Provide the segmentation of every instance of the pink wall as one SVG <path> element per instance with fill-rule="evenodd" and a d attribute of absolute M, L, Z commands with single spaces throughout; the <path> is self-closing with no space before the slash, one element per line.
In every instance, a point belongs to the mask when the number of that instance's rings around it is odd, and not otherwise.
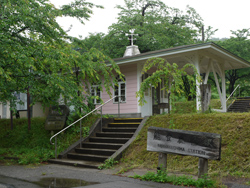
<path fill-rule="evenodd" d="M 136 95 L 137 87 L 137 65 L 135 64 L 130 64 L 132 65 L 128 65 L 120 66 L 120 68 L 121 72 L 125 75 L 126 83 L 126 103 L 120 103 L 120 113 L 137 113 L 137 107 L 138 107 Z M 117 114 L 118 112 L 118 105 L 117 103 L 113 103 L 113 101 L 108 102 L 103 108 L 103 114 Z M 111 98 L 109 96 L 104 90 L 101 95 L 103 102 L 105 102 Z M 112 93 L 113 95 L 113 89 L 111 89 Z"/>

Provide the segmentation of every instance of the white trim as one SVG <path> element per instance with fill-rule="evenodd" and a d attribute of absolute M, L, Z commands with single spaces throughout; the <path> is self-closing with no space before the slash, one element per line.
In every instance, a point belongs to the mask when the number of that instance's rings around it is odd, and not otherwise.
<path fill-rule="evenodd" d="M 118 96 L 121 96 L 121 84 L 125 84 L 125 95 L 124 98 L 125 96 L 125 101 L 121 101 L 121 98 L 118 98 L 118 101 L 121 103 L 126 103 L 127 101 L 127 92 L 126 83 L 126 79 L 124 83 L 124 81 L 119 81 L 118 83 L 118 87 L 117 85 L 118 89 Z M 113 99 L 113 104 L 117 104 L 119 103 L 115 101 L 116 98 Z M 115 87 L 117 86 L 114 86 L 113 92 L 113 96 L 115 96 Z"/>
<path fill-rule="evenodd" d="M 119 65 L 127 63 L 133 63 L 133 62 L 146 60 L 153 57 L 158 57 L 167 56 L 178 55 L 182 53 L 194 52 L 195 51 L 207 49 L 211 49 L 226 56 L 228 58 L 230 58 L 239 63 L 242 64 L 247 67 L 250 67 L 250 63 L 246 62 L 244 62 L 244 59 L 240 59 L 242 58 L 236 56 L 230 52 L 222 49 L 220 49 L 220 47 L 213 43 L 209 43 L 207 44 L 202 44 L 187 46 L 183 46 L 183 48 L 175 48 L 164 51 L 165 50 L 160 50 L 146 53 L 134 56 L 127 58 L 120 58 L 114 59 L 114 60 L 118 66 Z M 243 68 L 245 67 L 240 67 Z"/>
<path fill-rule="evenodd" d="M 211 48 L 218 51 L 228 57 L 233 59 L 234 60 L 238 62 L 248 66 L 249 68 L 250 66 L 250 64 L 244 63 L 246 62 L 241 61 L 236 57 L 232 56 L 234 55 L 228 54 L 231 52 L 224 52 L 224 51 L 214 47 L 215 46 L 211 46 Z"/>
<path fill-rule="evenodd" d="M 143 65 L 139 63 L 137 63 L 137 91 L 139 91 L 140 90 L 141 80 L 142 75 L 141 74 L 142 69 Z M 137 112 L 140 113 L 141 113 L 141 106 L 139 104 L 139 97 L 137 97 Z"/>
<path fill-rule="evenodd" d="M 200 111 L 201 107 L 201 99 L 200 101 L 201 97 L 200 84 L 197 78 L 196 79 L 196 107 L 197 111 Z M 197 70 L 198 77 L 200 74 L 200 59 L 197 53 L 196 55 L 195 53 L 194 60 L 193 64 Z"/>
<path fill-rule="evenodd" d="M 220 68 L 222 72 L 221 78 L 222 82 L 221 85 L 222 83 L 222 102 L 221 100 L 222 105 L 222 109 L 225 113 L 227 109 L 226 100 L 226 85 L 225 76 L 224 63 L 222 64 L 220 64 Z"/>
<path fill-rule="evenodd" d="M 90 89 L 91 89 L 91 96 L 98 96 L 97 93 L 98 88 L 100 91 L 100 101 L 101 102 L 97 103 L 97 99 L 95 98 L 93 98 L 95 106 L 96 105 L 97 105 L 101 104 L 102 92 L 99 87 L 101 86 L 98 85 L 92 85 Z M 92 88 L 94 88 L 94 95 L 92 95 Z"/>
<path fill-rule="evenodd" d="M 151 53 L 147 55 L 142 56 L 138 55 L 139 56 L 133 56 L 133 58 L 123 59 L 114 59 L 114 60 L 118 66 L 119 65 L 127 63 L 133 63 L 131 62 L 146 60 L 153 57 L 160 57 L 168 55 L 169 56 L 182 53 L 192 52 L 198 50 L 205 49 L 210 47 L 210 44 L 209 46 L 195 47 L 191 48 L 191 47 L 187 49 L 175 49 L 167 51 L 159 52 Z"/>
<path fill-rule="evenodd" d="M 208 79 L 211 68 L 212 59 L 210 58 L 209 57 L 209 62 L 207 68 L 206 74 L 205 77 L 204 84 L 207 84 Z"/>
<path fill-rule="evenodd" d="M 222 95 L 220 87 L 216 73 L 214 68 L 214 64 L 212 62 L 212 68 L 215 79 L 216 84 L 220 99 L 220 100 L 222 104 Z"/>

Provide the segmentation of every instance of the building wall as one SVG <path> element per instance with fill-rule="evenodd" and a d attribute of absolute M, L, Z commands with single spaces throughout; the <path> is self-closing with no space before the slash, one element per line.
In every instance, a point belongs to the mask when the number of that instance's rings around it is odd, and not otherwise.
<path fill-rule="evenodd" d="M 49 108 L 45 108 L 45 110 L 40 102 L 38 102 L 33 106 L 32 113 L 32 117 L 46 117 L 48 116 Z"/>
<path fill-rule="evenodd" d="M 37 102 L 33 107 L 32 105 L 33 110 L 32 108 L 32 117 L 47 117 L 48 113 L 48 108 L 44 109 L 43 108 L 41 103 Z M 9 119 L 10 117 L 10 108 L 9 103 L 7 103 L 6 108 L 6 112 L 2 111 L 5 109 L 5 108 L 3 104 L 1 102 L 0 107 L 0 117 L 5 119 Z M 20 118 L 27 118 L 27 110 L 24 110 L 19 112 Z M 13 118 L 16 118 L 16 116 L 17 115 L 13 114 Z M 6 117 L 4 117 L 4 114 L 6 113 Z"/>
<path fill-rule="evenodd" d="M 9 103 L 8 102 L 5 106 L 3 103 L 0 103 L 0 118 L 2 119 L 6 119 L 10 117 Z"/>
<path fill-rule="evenodd" d="M 126 81 L 126 102 L 124 103 L 120 103 L 120 113 L 126 114 L 137 113 L 138 113 L 138 107 L 136 95 L 137 87 L 137 66 L 136 64 L 132 64 L 130 65 L 120 66 L 120 71 L 121 69 L 122 74 L 124 74 Z M 113 101 L 108 102 L 103 108 L 103 114 L 117 114 L 118 112 L 118 104 L 113 102 Z M 101 95 L 103 102 L 105 102 L 111 98 L 109 96 L 104 90 Z M 114 96 L 113 89 L 111 89 L 113 95 L 111 96 Z"/>

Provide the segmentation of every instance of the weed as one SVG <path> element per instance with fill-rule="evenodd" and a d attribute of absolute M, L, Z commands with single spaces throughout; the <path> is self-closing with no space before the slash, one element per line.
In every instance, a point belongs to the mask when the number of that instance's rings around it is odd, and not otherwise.
<path fill-rule="evenodd" d="M 37 164 L 46 161 L 54 156 L 54 146 L 51 145 L 49 140 L 51 135 L 49 131 L 44 130 L 45 118 L 31 118 L 31 130 L 28 130 L 28 126 L 27 119 L 14 119 L 14 129 L 12 130 L 10 129 L 9 120 L 7 119 L 0 119 L 0 155 L 7 157 L 19 157 L 18 163 L 23 165 L 32 164 Z M 58 154 L 67 148 L 73 143 L 79 139 L 79 132 L 80 128 L 76 125 L 73 129 L 69 129 L 62 134 L 57 137 L 58 149 Z M 84 120 L 83 121 L 84 125 L 83 130 L 83 136 L 86 137 L 89 133 L 89 127 L 97 120 L 98 116 L 93 115 Z M 8 160 L 8 163 L 13 163 Z"/>
<path fill-rule="evenodd" d="M 240 171 L 234 171 L 236 172 L 231 172 L 230 175 L 239 177 L 243 176 L 244 173 Z"/>
<path fill-rule="evenodd" d="M 184 176 L 168 175 L 168 173 L 166 171 L 158 170 L 157 173 L 152 172 L 148 172 L 144 175 L 141 176 L 136 174 L 133 176 L 131 177 L 138 179 L 140 179 L 146 181 L 151 181 L 163 183 L 171 183 L 175 185 L 191 186 L 200 187 L 204 187 L 208 188 L 215 187 L 215 181 L 211 180 L 206 176 L 203 177 L 198 179 L 198 180 L 193 179 L 192 177 L 183 175 Z"/>
<path fill-rule="evenodd" d="M 114 118 L 115 116 L 114 115 L 106 114 L 102 116 L 104 117 L 102 118 Z"/>
<path fill-rule="evenodd" d="M 99 166 L 98 165 L 98 169 L 109 169 L 113 167 L 114 165 L 118 163 L 118 161 L 116 161 L 112 158 L 108 158 L 110 159 L 106 159 L 104 163 L 105 164 L 103 164 Z"/>
<path fill-rule="evenodd" d="M 128 171 L 134 168 L 133 167 L 133 166 L 129 167 L 125 167 L 120 169 L 116 174 L 123 174 Z"/>

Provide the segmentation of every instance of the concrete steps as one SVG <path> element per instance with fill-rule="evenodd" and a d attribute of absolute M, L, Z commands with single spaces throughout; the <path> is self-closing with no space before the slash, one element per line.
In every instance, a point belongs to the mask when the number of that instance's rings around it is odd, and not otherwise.
<path fill-rule="evenodd" d="M 82 146 L 81 148 L 78 146 L 68 152 L 64 158 L 60 159 L 52 159 L 48 162 L 59 164 L 91 168 L 96 168 L 100 165 L 107 159 L 110 157 L 125 144 L 132 138 L 135 132 L 139 126 L 143 118 L 114 118 L 114 121 L 107 124 L 103 126 L 102 130 L 89 137 L 87 142 L 82 142 Z"/>
<path fill-rule="evenodd" d="M 228 112 L 249 112 L 250 110 L 250 97 L 240 97 L 242 98 L 237 98 L 228 109 Z"/>

